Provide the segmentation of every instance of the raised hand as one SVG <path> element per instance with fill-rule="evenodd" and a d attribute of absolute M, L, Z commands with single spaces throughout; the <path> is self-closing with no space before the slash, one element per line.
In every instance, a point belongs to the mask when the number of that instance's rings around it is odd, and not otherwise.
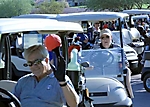
<path fill-rule="evenodd" d="M 51 51 L 54 51 L 55 52 L 57 59 L 57 66 L 55 70 L 54 69 L 54 74 L 58 81 L 61 82 L 65 82 L 65 77 L 66 67 L 66 63 L 63 56 L 61 55 L 60 51 L 60 47 L 56 47 L 56 48 Z"/>

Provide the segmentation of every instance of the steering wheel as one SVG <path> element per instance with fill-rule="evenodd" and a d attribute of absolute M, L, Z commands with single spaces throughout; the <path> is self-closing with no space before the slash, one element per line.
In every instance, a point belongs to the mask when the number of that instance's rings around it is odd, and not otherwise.
<path fill-rule="evenodd" d="M 16 96 L 14 95 L 10 92 L 2 88 L 0 88 L 0 93 L 4 94 L 4 95 L 0 95 L 0 105 L 3 107 L 10 107 L 10 105 L 13 107 L 15 107 L 13 106 L 14 104 L 15 106 L 16 107 L 21 107 L 21 103 L 20 102 L 17 98 L 18 97 L 14 97 Z M 7 96 L 4 96 L 5 94 Z M 12 105 L 11 103 L 13 103 L 13 105 Z"/>
<path fill-rule="evenodd" d="M 90 64 L 94 66 L 95 67 L 100 67 L 101 66 L 106 67 L 110 65 L 114 60 L 114 56 L 111 51 L 107 50 L 103 50 L 101 51 L 97 51 L 93 53 L 90 57 Z"/>

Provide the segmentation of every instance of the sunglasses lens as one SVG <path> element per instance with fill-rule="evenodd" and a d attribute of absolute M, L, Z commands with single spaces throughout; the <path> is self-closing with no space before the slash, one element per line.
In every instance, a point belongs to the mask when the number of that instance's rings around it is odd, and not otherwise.
<path fill-rule="evenodd" d="M 37 60 L 32 64 L 40 64 L 42 60 L 41 59 L 39 59 Z"/>
<path fill-rule="evenodd" d="M 26 64 L 28 64 L 28 66 L 32 66 L 33 64 L 34 63 L 30 62 Z"/>
<path fill-rule="evenodd" d="M 31 67 L 31 66 L 40 64 L 43 60 L 44 59 L 38 59 L 32 62 L 30 61 L 24 64 L 22 65 L 26 67 L 28 66 Z"/>
<path fill-rule="evenodd" d="M 25 67 L 27 67 L 29 65 L 26 63 L 22 65 Z"/>
<path fill-rule="evenodd" d="M 32 62 L 29 62 L 22 65 L 25 67 L 30 66 L 32 66 Z"/>

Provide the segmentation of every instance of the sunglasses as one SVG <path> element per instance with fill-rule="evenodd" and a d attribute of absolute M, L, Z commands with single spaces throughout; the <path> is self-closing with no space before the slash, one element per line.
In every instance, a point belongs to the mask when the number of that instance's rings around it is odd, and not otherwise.
<path fill-rule="evenodd" d="M 105 39 L 103 38 L 109 39 L 111 37 L 109 36 L 104 36 L 106 37 L 101 37 L 101 39 Z"/>
<path fill-rule="evenodd" d="M 37 59 L 34 61 L 29 61 L 26 63 L 22 65 L 26 67 L 28 66 L 31 67 L 31 66 L 41 64 L 41 63 L 45 58 L 41 59 Z"/>

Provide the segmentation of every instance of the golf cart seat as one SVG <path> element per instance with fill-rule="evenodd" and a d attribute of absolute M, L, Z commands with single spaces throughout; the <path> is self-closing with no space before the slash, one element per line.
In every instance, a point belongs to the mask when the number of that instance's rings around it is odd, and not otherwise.
<path fill-rule="evenodd" d="M 12 92 L 13 89 L 17 82 L 16 81 L 6 80 L 0 80 L 0 87 L 7 90 L 8 91 Z"/>

